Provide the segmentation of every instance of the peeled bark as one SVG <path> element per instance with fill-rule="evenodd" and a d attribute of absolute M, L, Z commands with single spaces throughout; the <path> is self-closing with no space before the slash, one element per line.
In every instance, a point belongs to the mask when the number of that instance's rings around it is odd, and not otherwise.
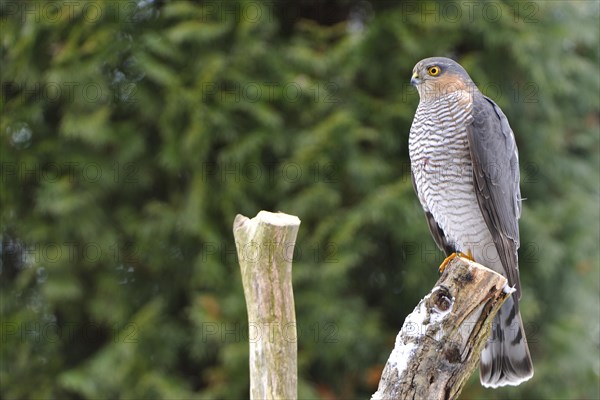
<path fill-rule="evenodd" d="M 494 316 L 513 290 L 507 286 L 507 281 L 505 277 L 479 264 L 457 256 L 446 267 L 443 273 L 429 294 L 423 298 L 411 314 L 407 316 L 401 330 L 397 336 L 395 346 L 384 369 L 377 391 L 371 399 L 454 399 L 458 397 L 466 382 L 476 368 L 482 349 L 488 338 Z"/>
<path fill-rule="evenodd" d="M 293 254 L 300 221 L 297 217 L 285 214 L 260 211 L 253 220 L 239 214 L 235 217 L 233 228 L 247 308 L 249 325 L 250 365 L 250 398 L 255 400 L 272 399 L 297 399 L 297 336 L 291 271 Z"/>

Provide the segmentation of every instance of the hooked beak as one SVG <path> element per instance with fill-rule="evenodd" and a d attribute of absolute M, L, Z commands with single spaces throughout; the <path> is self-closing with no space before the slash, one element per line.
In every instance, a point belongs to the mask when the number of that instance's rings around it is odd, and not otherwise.
<path fill-rule="evenodd" d="M 415 86 L 421 83 L 421 80 L 420 80 L 417 72 L 413 72 L 413 74 L 410 81 L 411 85 Z"/>

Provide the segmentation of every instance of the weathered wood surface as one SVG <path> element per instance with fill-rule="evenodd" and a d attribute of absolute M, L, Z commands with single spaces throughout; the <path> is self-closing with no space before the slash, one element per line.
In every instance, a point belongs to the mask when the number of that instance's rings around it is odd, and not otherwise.
<path fill-rule="evenodd" d="M 478 364 L 480 353 L 489 335 L 493 318 L 512 290 L 507 287 L 507 280 L 501 275 L 481 265 L 463 258 L 457 257 L 450 262 L 430 293 L 422 299 L 415 309 L 406 319 L 396 339 L 395 347 L 388 360 L 383 372 L 377 392 L 372 396 L 372 400 L 411 399 L 454 399 L 458 397 L 464 385 Z"/>
<path fill-rule="evenodd" d="M 297 337 L 292 280 L 292 259 L 300 221 L 297 217 L 285 214 L 260 211 L 255 218 L 251 219 L 238 214 L 234 221 L 233 228 L 248 313 L 250 356 L 250 398 L 254 400 L 275 399 L 297 399 Z"/>

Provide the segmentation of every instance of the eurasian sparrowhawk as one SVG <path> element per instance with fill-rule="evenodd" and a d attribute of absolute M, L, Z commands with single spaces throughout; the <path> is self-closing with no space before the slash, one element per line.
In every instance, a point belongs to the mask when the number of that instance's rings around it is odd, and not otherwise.
<path fill-rule="evenodd" d="M 518 153 L 514 136 L 505 115 L 493 101 L 481 93 L 461 65 L 448 58 L 436 57 L 421 60 L 414 68 L 411 82 L 418 90 L 420 100 L 410 131 L 409 150 L 414 188 L 425 212 L 430 231 L 436 243 L 448 256 L 457 252 L 471 255 L 476 261 L 504 275 L 516 290 L 503 305 L 495 317 L 490 338 L 481 354 L 480 363 L 480 381 L 486 387 L 517 385 L 533 376 L 533 368 L 519 310 L 520 288 L 518 263 L 519 231 L 518 222 L 521 212 Z"/>

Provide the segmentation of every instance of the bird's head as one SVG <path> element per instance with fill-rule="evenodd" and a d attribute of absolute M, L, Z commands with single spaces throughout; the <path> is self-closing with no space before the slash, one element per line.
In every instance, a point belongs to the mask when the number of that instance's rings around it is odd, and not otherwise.
<path fill-rule="evenodd" d="M 470 91 L 475 86 L 468 74 L 462 66 L 453 60 L 445 57 L 433 57 L 420 60 L 413 69 L 413 74 L 410 83 L 416 87 L 421 98 L 439 97 L 459 90 L 463 90 Z"/>

